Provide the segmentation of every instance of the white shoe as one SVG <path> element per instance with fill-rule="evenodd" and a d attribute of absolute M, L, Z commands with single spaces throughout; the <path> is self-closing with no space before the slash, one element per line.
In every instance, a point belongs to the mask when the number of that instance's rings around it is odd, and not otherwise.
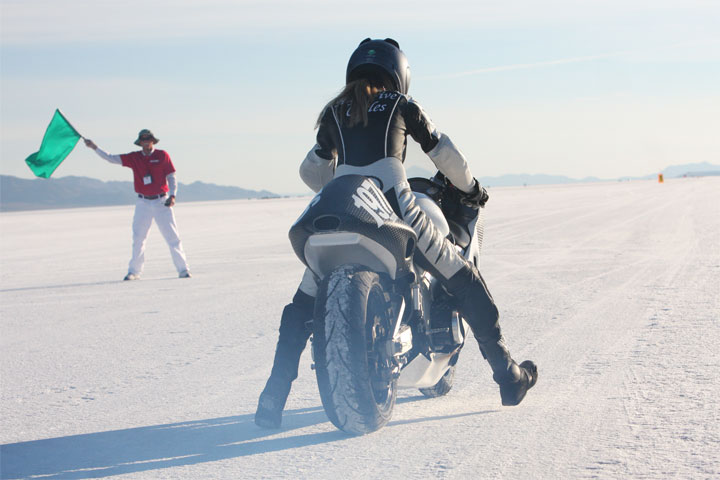
<path fill-rule="evenodd" d="M 132 273 L 128 273 L 124 278 L 123 280 L 125 281 L 129 281 L 141 279 L 139 274 Z"/>
<path fill-rule="evenodd" d="M 179 273 L 179 278 L 191 278 L 192 276 L 188 270 L 185 270 Z"/>

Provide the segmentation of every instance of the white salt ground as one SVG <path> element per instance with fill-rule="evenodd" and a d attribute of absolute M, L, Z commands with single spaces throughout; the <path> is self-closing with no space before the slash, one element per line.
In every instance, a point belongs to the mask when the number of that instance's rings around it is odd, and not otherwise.
<path fill-rule="evenodd" d="M 719 478 L 720 469 L 720 181 L 716 178 L 492 189 L 487 210 L 482 272 L 500 309 L 505 336 L 515 358 L 537 361 L 541 380 L 519 407 L 502 407 L 489 368 L 471 341 L 462 353 L 452 391 L 444 398 L 426 399 L 417 391 L 401 391 L 392 421 L 384 429 L 364 437 L 348 437 L 331 426 L 323 412 L 306 350 L 280 432 L 259 429 L 252 421 L 257 397 L 270 370 L 281 310 L 292 296 L 303 271 L 287 240 L 287 230 L 309 199 L 290 199 L 178 204 L 175 212 L 194 278 L 178 280 L 160 233 L 153 227 L 148 245 L 146 270 L 141 281 L 122 282 L 130 252 L 132 207 L 0 213 L 0 473 L 2 478 L 297 478 L 320 479 L 349 478 Z"/>

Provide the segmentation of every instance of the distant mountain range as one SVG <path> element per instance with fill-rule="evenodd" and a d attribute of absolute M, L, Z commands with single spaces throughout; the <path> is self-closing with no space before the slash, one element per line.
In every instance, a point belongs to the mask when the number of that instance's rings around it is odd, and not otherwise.
<path fill-rule="evenodd" d="M 23 179 L 12 176 L 0 175 L 0 211 L 7 211 L 104 206 L 134 204 L 137 197 L 132 182 L 122 181 L 111 181 L 107 182 L 85 177 L 71 176 L 54 179 Z M 182 201 L 206 201 L 257 198 L 272 198 L 280 196 L 265 190 L 257 191 L 230 186 L 222 186 L 200 182 L 195 182 L 190 184 L 179 184 L 179 195 Z"/>
<path fill-rule="evenodd" d="M 477 177 L 480 184 L 489 187 L 535 185 L 543 185 L 616 181 L 657 179 L 658 173 L 639 177 L 622 177 L 611 179 L 602 179 L 595 177 L 588 177 L 577 179 L 560 175 L 532 174 L 512 174 L 497 176 Z M 676 178 L 686 176 L 720 176 L 720 166 L 704 162 L 666 167 L 662 172 L 664 178 Z M 435 173 L 414 166 L 407 169 L 408 177 L 430 177 Z"/>
<path fill-rule="evenodd" d="M 113 181 L 105 182 L 91 178 L 72 176 L 54 179 L 23 179 L 11 176 L 0 175 L 0 211 L 9 211 L 118 205 L 134 204 L 136 197 L 131 181 Z M 281 196 L 265 190 L 257 191 L 231 186 L 222 186 L 200 182 L 195 182 L 190 184 L 179 184 L 179 194 L 182 201 L 207 201 L 258 198 L 276 198 Z M 489 187 L 580 183 L 607 181 L 644 180 L 657 178 L 657 173 L 639 177 L 622 177 L 614 179 L 601 179 L 594 177 L 578 179 L 558 175 L 528 174 L 518 174 L 489 177 L 477 177 L 481 184 Z M 688 176 L 720 176 L 720 166 L 705 162 L 666 167 L 662 172 L 666 179 Z M 407 169 L 408 177 L 430 177 L 435 173 L 415 166 Z"/>

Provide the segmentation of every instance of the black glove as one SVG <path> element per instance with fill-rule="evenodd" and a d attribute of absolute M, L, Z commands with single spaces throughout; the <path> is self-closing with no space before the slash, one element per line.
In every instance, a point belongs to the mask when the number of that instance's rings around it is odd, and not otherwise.
<path fill-rule="evenodd" d="M 460 199 L 461 203 L 465 205 L 474 209 L 477 209 L 484 206 L 488 200 L 489 196 L 487 190 L 478 183 L 477 179 L 474 179 L 474 183 L 471 192 L 468 193 L 460 191 Z"/>
<path fill-rule="evenodd" d="M 175 205 L 175 197 L 174 195 L 170 195 L 166 201 L 165 204 L 166 207 L 171 207 Z"/>

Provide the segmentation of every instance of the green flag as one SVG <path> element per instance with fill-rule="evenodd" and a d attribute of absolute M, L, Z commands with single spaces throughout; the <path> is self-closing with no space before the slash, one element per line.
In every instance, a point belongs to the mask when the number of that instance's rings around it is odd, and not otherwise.
<path fill-rule="evenodd" d="M 40 147 L 39 151 L 26 158 L 26 163 L 36 176 L 45 178 L 49 178 L 62 161 L 71 153 L 81 136 L 64 117 L 60 111 L 56 109 L 53 117 L 46 131 Z"/>

